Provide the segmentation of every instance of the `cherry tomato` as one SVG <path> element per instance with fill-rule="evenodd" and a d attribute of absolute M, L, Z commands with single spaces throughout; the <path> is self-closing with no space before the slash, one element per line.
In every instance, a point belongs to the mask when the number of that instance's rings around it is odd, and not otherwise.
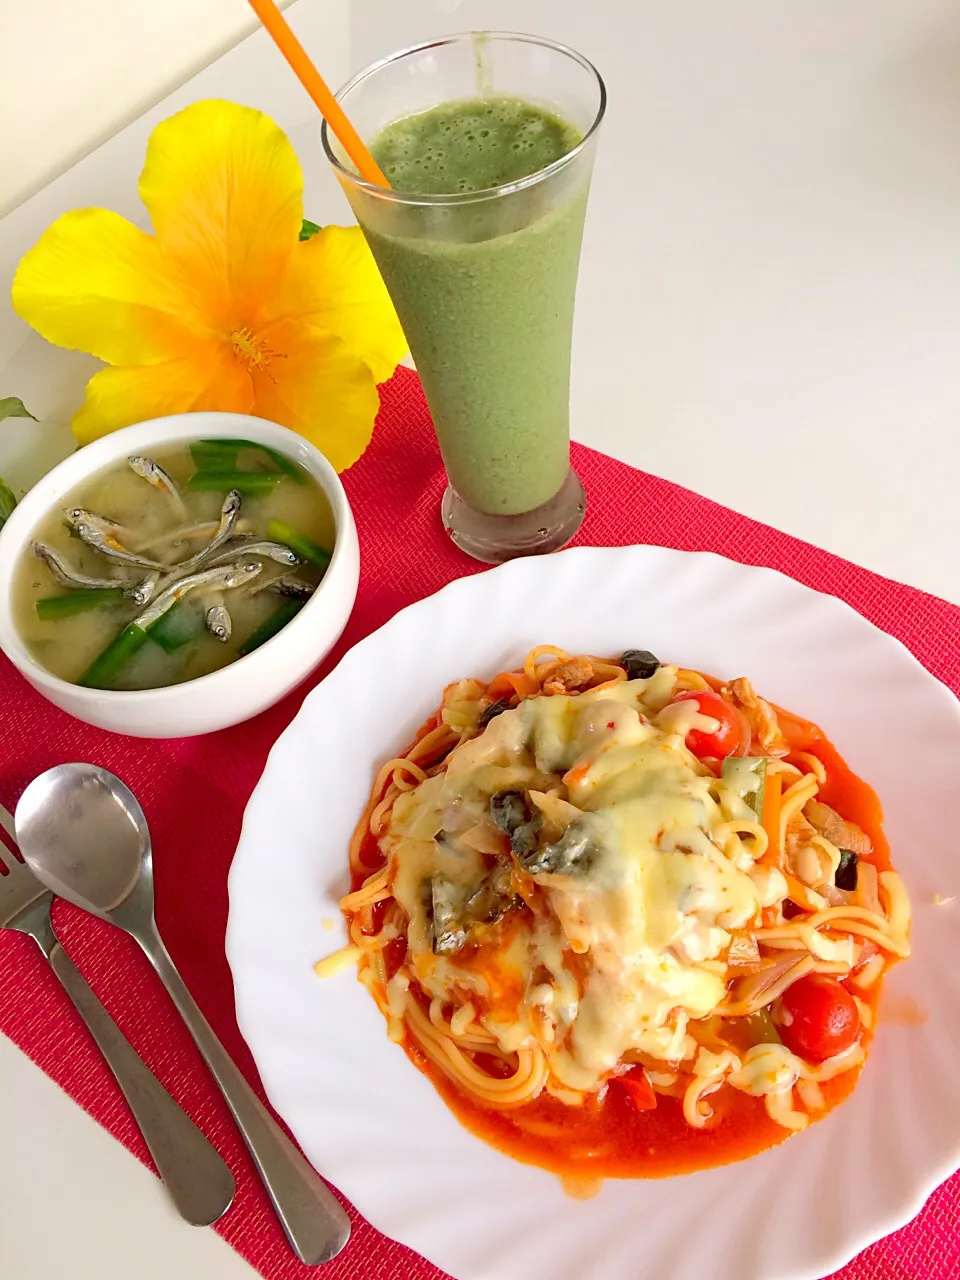
<path fill-rule="evenodd" d="M 800 979 L 789 987 L 782 997 L 782 1004 L 790 1019 L 779 1026 L 781 1038 L 790 1050 L 807 1061 L 821 1062 L 850 1048 L 857 1040 L 860 1030 L 860 1017 L 854 998 L 840 983 L 830 976 L 813 974 Z"/>
<path fill-rule="evenodd" d="M 743 718 L 738 710 L 727 702 L 716 692 L 691 690 L 679 693 L 672 701 L 675 702 L 696 700 L 699 706 L 700 713 L 717 721 L 719 726 L 715 733 L 706 733 L 693 728 L 686 736 L 685 745 L 698 758 L 723 758 L 743 753 L 748 743 L 748 732 Z"/>
<path fill-rule="evenodd" d="M 642 1067 L 634 1067 L 630 1071 L 620 1078 L 620 1082 L 626 1091 L 635 1109 L 641 1111 L 654 1110 L 657 1105 L 657 1097 Z"/>

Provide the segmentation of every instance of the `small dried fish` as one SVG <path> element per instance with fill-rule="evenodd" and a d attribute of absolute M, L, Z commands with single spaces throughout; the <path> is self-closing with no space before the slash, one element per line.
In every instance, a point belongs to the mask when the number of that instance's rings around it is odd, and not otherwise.
<path fill-rule="evenodd" d="M 285 567 L 296 567 L 302 563 L 299 557 L 288 547 L 284 544 L 270 541 L 251 541 L 234 548 L 230 548 L 222 552 L 209 562 L 211 567 L 224 562 L 239 553 L 265 557 Z"/>
<path fill-rule="evenodd" d="M 84 523 L 107 534 L 113 535 L 121 539 L 137 537 L 135 531 L 124 525 L 83 508 L 76 507 L 65 510 L 65 516 L 69 525 L 75 529 L 79 523 Z"/>
<path fill-rule="evenodd" d="M 128 457 L 128 464 L 137 476 L 143 479 L 158 491 L 164 494 L 172 500 L 181 518 L 187 518 L 187 512 L 181 496 L 176 485 L 169 475 L 151 458 L 140 455 Z"/>
<path fill-rule="evenodd" d="M 432 917 L 433 923 L 433 950 L 435 954 L 444 955 L 453 954 L 461 949 L 466 939 L 466 931 L 463 926 L 461 918 L 463 903 L 463 894 L 460 888 L 439 876 L 434 875 L 431 882 Z"/>
<path fill-rule="evenodd" d="M 510 867 L 501 863 L 484 876 L 471 892 L 435 873 L 423 887 L 424 908 L 430 922 L 430 934 L 434 953 L 440 955 L 456 954 L 464 945 L 475 926 L 496 922 L 508 911 L 522 905 L 522 901 L 513 894 Z M 453 847 L 445 841 L 445 848 Z"/>
<path fill-rule="evenodd" d="M 215 589 L 232 589 L 242 586 L 257 576 L 262 570 L 262 561 L 243 559 L 232 564 L 206 570 L 181 579 L 166 589 L 134 621 L 134 625 L 146 630 L 189 593 L 202 588 Z"/>
<path fill-rule="evenodd" d="M 139 583 L 131 584 L 112 578 L 97 578 L 86 574 L 72 566 L 58 553 L 43 543 L 33 542 L 33 551 L 47 566 L 56 578 L 66 587 L 76 589 L 104 589 L 119 588 L 135 605 L 143 605 L 148 601 L 159 579 L 159 574 L 155 572 L 151 573 Z"/>
<path fill-rule="evenodd" d="M 241 494 L 236 490 L 231 490 L 226 496 L 222 505 L 217 530 L 210 542 L 187 560 L 165 567 L 167 573 L 191 573 L 208 564 L 216 554 L 232 537 L 239 515 L 242 503 Z M 239 553 L 246 555 L 247 546 L 238 549 Z"/>
<path fill-rule="evenodd" d="M 99 578 L 88 575 L 70 565 L 61 555 L 52 548 L 36 540 L 31 546 L 35 555 L 46 565 L 57 580 L 66 587 L 77 589 L 104 589 L 119 588 L 135 603 L 142 603 L 138 595 L 145 583 L 133 585 L 112 578 Z"/>
<path fill-rule="evenodd" d="M 226 607 L 221 604 L 216 604 L 207 609 L 205 616 L 205 625 L 208 632 L 216 639 L 224 643 L 228 642 L 232 633 L 232 619 Z"/>
<path fill-rule="evenodd" d="M 67 512 L 67 519 L 80 538 L 93 549 L 107 558 L 129 566 L 145 569 L 164 571 L 167 567 L 161 563 L 131 551 L 122 543 L 118 534 L 119 527 L 102 517 L 79 508 L 74 508 Z"/>
<path fill-rule="evenodd" d="M 498 864 L 483 878 L 478 886 L 467 898 L 464 905 L 464 917 L 471 923 L 492 923 L 502 917 L 506 911 L 520 904 L 520 900 L 513 894 L 510 868 L 504 864 Z"/>
<path fill-rule="evenodd" d="M 153 571 L 147 575 L 142 582 L 128 593 L 131 600 L 139 606 L 147 604 L 152 598 L 162 575 L 158 571 Z"/>

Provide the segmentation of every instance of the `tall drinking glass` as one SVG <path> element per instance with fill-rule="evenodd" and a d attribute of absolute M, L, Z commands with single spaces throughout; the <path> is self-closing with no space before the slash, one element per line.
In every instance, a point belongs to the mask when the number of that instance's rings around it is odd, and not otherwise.
<path fill-rule="evenodd" d="M 355 76 L 337 96 L 350 119 L 380 162 L 383 140 L 394 134 L 391 154 L 431 172 L 424 195 L 393 179 L 388 189 L 361 180 L 324 123 L 322 141 L 381 271 L 405 331 L 431 411 L 449 481 L 442 505 L 443 522 L 456 544 L 476 558 L 493 564 L 520 555 L 552 551 L 568 542 L 584 519 L 584 490 L 569 461 L 569 384 L 573 313 L 584 219 L 596 139 L 606 103 L 603 81 L 589 62 L 571 50 L 535 36 L 474 32 L 434 41 L 393 55 Z M 523 174 L 524 152 L 535 162 L 556 129 L 565 140 L 555 159 Z M 519 177 L 490 183 L 498 167 Z M 409 121 L 397 137 L 396 122 Z"/>

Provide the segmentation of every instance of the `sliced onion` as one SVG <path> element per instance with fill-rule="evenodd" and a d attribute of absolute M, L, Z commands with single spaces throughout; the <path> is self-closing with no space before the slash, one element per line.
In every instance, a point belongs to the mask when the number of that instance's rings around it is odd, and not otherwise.
<path fill-rule="evenodd" d="M 884 912 L 879 895 L 879 884 L 877 868 L 872 864 L 860 859 L 857 868 L 857 886 L 854 897 L 856 904 L 867 910 L 874 912 L 882 916 Z"/>
<path fill-rule="evenodd" d="M 730 996 L 731 1003 L 739 1005 L 755 1005 L 767 990 L 772 989 L 792 968 L 807 964 L 810 960 L 807 951 L 787 951 L 759 973 L 742 978 L 735 983 Z"/>
<path fill-rule="evenodd" d="M 850 891 L 844 890 L 830 884 L 823 884 L 817 890 L 827 901 L 832 906 L 848 906 L 855 905 L 855 894 Z"/>
<path fill-rule="evenodd" d="M 732 936 L 728 950 L 726 960 L 728 966 L 734 968 L 756 968 L 760 963 L 761 957 L 756 939 L 749 933 L 736 933 Z"/>
<path fill-rule="evenodd" d="M 467 847 L 483 855 L 500 856 L 504 854 L 506 841 L 503 833 L 489 822 L 480 821 L 459 836 L 460 842 Z"/>

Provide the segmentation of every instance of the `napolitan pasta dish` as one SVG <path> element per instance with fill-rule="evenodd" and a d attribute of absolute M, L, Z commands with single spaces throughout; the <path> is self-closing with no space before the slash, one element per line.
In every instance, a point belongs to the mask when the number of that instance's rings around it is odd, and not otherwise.
<path fill-rule="evenodd" d="M 633 650 L 616 660 L 577 656 L 546 645 L 530 652 L 520 670 L 453 683 L 408 750 L 382 766 L 349 850 L 354 889 L 341 902 L 352 942 L 316 967 L 324 975 L 353 962 L 387 1020 L 389 1034 L 430 1077 L 464 1123 L 510 1154 L 572 1177 L 643 1176 L 681 1172 L 748 1156 L 814 1121 L 851 1091 L 864 1060 L 883 971 L 909 952 L 909 902 L 889 859 L 874 793 L 852 774 L 818 728 L 763 701 L 745 678 L 725 683 Z"/>

